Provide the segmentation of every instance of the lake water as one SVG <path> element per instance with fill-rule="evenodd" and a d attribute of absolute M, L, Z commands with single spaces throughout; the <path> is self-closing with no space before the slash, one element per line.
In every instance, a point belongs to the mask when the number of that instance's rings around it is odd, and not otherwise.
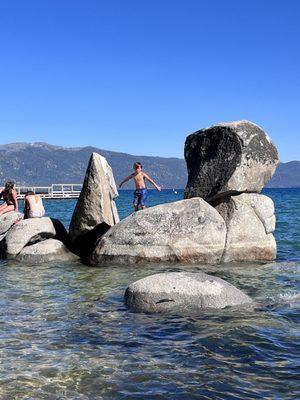
<path fill-rule="evenodd" d="M 93 268 L 76 263 L 53 263 L 32 266 L 11 261 L 0 261 L 0 399 L 216 399 L 299 399 L 299 324 L 300 208 L 300 189 L 272 189 L 264 191 L 275 201 L 277 217 L 276 237 L 278 246 L 278 259 L 271 263 L 233 263 L 226 265 L 191 266 L 128 267 Z M 124 289 L 133 281 L 156 272 L 167 271 L 187 271 L 203 271 L 228 280 L 251 296 L 255 301 L 254 306 L 244 309 L 207 310 L 194 314 L 136 314 L 127 310 L 123 303 Z M 59 201 L 45 202 L 48 215 L 59 218 L 68 226 L 75 200 Z M 160 193 L 150 192 L 149 205 L 182 199 L 182 190 L 176 194 L 167 190 Z M 131 192 L 122 191 L 118 203 L 119 212 L 122 218 L 131 212 Z"/>

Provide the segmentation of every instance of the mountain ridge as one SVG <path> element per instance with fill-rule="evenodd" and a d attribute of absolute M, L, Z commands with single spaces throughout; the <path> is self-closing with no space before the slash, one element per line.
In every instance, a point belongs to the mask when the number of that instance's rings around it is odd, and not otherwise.
<path fill-rule="evenodd" d="M 7 180 L 13 180 L 19 185 L 49 185 L 53 183 L 82 183 L 89 158 L 92 152 L 97 152 L 105 157 L 113 169 L 117 183 L 132 172 L 132 166 L 135 161 L 140 161 L 144 166 L 145 171 L 164 188 L 184 188 L 187 181 L 187 174 L 185 160 L 177 157 L 168 157 L 137 155 L 133 155 L 126 153 L 100 149 L 94 146 L 76 147 L 64 147 L 41 142 L 30 143 L 24 142 L 19 142 L 0 145 L 0 186 Z M 300 161 L 295 160 L 285 163 L 280 163 L 275 174 L 266 187 L 275 188 L 300 187 Z M 131 182 L 123 187 L 132 188 Z"/>

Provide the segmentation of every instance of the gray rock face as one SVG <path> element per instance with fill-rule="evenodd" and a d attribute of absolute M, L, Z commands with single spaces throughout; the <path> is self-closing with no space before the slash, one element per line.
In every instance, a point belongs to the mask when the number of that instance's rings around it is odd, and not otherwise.
<path fill-rule="evenodd" d="M 11 227 L 16 220 L 18 220 L 21 215 L 22 214 L 14 211 L 12 211 L 7 213 L 6 213 L 1 216 L 0 217 L 0 236 L 5 234 Z"/>
<path fill-rule="evenodd" d="M 149 276 L 131 284 L 127 289 L 125 293 L 125 301 L 127 306 L 134 311 L 141 312 L 149 312 L 170 311 L 182 309 L 223 308 L 229 306 L 234 306 L 248 304 L 252 302 L 251 298 L 235 287 L 222 279 L 218 278 L 202 273 L 172 272 L 174 273 L 162 273 Z"/>
<path fill-rule="evenodd" d="M 252 192 L 259 193 L 275 172 L 276 167 L 279 162 L 277 150 L 269 138 L 260 127 L 248 121 L 237 121 L 229 123 L 220 123 L 209 128 L 198 131 L 188 136 L 185 145 L 185 158 L 187 163 L 188 175 L 188 181 L 185 192 L 185 198 L 197 197 L 201 197 L 210 202 L 217 198 L 232 194 L 247 192 Z"/>
<path fill-rule="evenodd" d="M 24 247 L 50 238 L 56 238 L 62 240 L 67 236 L 67 234 L 62 224 L 57 220 L 51 219 L 47 217 L 42 218 L 35 218 L 23 220 L 11 227 L 11 228 L 1 242 L 1 249 L 2 257 L 10 258 L 14 258 L 22 251 Z"/>
<path fill-rule="evenodd" d="M 225 220 L 227 227 L 227 234 L 224 254 L 222 260 L 225 262 L 243 260 L 272 260 L 276 258 L 276 243 L 272 233 L 275 228 L 275 224 L 274 205 L 272 200 L 266 196 L 257 194 L 241 194 L 243 195 L 233 196 L 221 200 L 216 204 L 216 209 Z"/>
<path fill-rule="evenodd" d="M 74 251 L 78 254 L 84 257 L 88 255 L 94 247 L 96 240 L 100 237 L 112 226 L 119 222 L 119 219 L 114 199 L 118 196 L 118 193 L 111 168 L 104 157 L 94 152 L 90 159 L 80 196 L 76 205 L 71 221 L 69 231 L 70 237 L 73 244 Z"/>
<path fill-rule="evenodd" d="M 120 222 L 109 230 L 98 242 L 89 259 L 91 265 L 126 264 L 135 264 L 149 262 L 175 262 L 192 263 L 196 262 L 203 263 L 216 262 L 220 261 L 225 246 L 226 228 L 225 222 L 218 212 L 201 198 L 194 198 L 187 200 L 182 200 L 177 202 L 159 205 L 133 214 Z"/>
<path fill-rule="evenodd" d="M 53 261 L 73 261 L 78 260 L 78 256 L 70 252 L 62 242 L 58 240 L 54 239 L 46 239 L 46 240 L 39 242 L 29 246 L 24 247 L 21 252 L 16 256 L 17 260 L 32 263 L 39 263 Z"/>

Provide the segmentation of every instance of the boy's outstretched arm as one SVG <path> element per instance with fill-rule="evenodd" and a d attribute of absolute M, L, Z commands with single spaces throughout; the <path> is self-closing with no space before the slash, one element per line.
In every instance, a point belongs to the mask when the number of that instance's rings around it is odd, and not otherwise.
<path fill-rule="evenodd" d="M 145 178 L 159 191 L 161 191 L 161 187 L 158 185 L 157 184 L 150 176 L 143 172 Z"/>
<path fill-rule="evenodd" d="M 133 174 L 132 174 L 128 176 L 119 183 L 119 187 L 120 189 L 122 185 L 129 180 L 133 178 Z"/>

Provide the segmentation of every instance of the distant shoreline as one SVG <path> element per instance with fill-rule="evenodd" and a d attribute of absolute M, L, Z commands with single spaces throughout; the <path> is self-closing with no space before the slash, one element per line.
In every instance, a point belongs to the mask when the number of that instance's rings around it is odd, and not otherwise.
<path fill-rule="evenodd" d="M 135 161 L 140 161 L 143 165 L 146 172 L 165 189 L 181 188 L 185 188 L 188 177 L 185 159 L 135 155 L 104 150 L 90 146 L 81 148 L 67 148 L 50 145 L 46 143 L 38 143 L 32 144 L 22 143 L 16 144 L 0 145 L 0 184 L 4 185 L 5 181 L 12 180 L 16 182 L 17 186 L 48 186 L 54 183 L 61 182 L 74 182 L 78 183 L 83 181 L 87 165 L 92 152 L 96 152 L 104 156 L 113 170 L 115 181 L 119 182 L 132 171 L 132 166 Z M 279 164 L 273 177 L 268 183 L 268 188 L 296 188 L 300 187 L 300 161 L 291 161 Z"/>

